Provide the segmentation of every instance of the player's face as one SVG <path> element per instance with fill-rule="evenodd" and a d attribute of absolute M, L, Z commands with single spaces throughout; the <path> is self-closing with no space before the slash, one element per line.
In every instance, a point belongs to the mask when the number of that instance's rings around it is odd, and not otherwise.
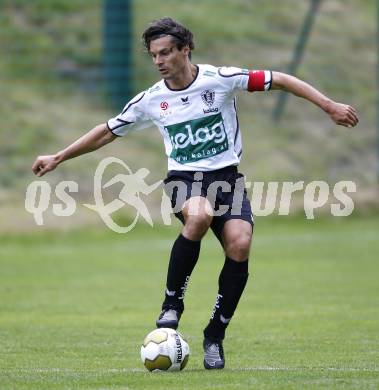
<path fill-rule="evenodd" d="M 189 47 L 183 47 L 180 51 L 172 41 L 172 39 L 170 36 L 166 36 L 152 41 L 151 40 L 149 52 L 153 60 L 154 65 L 155 65 L 163 78 L 167 80 L 177 78 L 186 66 L 188 59 Z"/>

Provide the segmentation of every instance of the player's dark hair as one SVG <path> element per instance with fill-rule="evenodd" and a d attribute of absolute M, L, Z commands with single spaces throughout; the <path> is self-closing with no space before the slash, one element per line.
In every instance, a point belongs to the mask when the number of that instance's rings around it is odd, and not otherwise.
<path fill-rule="evenodd" d="M 188 46 L 190 50 L 194 49 L 193 35 L 191 31 L 173 19 L 168 17 L 165 17 L 160 19 L 153 21 L 146 30 L 142 33 L 142 40 L 145 47 L 149 52 L 150 48 L 150 43 L 154 40 L 162 37 L 167 35 L 171 36 L 174 43 L 180 51 L 184 46 Z"/>

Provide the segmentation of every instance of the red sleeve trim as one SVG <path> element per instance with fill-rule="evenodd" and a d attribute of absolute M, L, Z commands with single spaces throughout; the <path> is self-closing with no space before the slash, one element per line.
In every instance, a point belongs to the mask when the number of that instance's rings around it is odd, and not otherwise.
<path fill-rule="evenodd" d="M 248 91 L 252 92 L 255 91 L 264 91 L 265 89 L 265 72 L 260 70 L 258 71 L 250 71 L 249 74 L 248 87 Z"/>

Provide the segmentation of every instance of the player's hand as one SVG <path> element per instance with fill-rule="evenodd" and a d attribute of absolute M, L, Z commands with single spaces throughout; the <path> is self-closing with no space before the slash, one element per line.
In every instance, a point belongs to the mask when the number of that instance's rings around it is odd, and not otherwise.
<path fill-rule="evenodd" d="M 357 111 L 352 107 L 348 105 L 343 104 L 334 102 L 330 102 L 327 108 L 327 112 L 331 118 L 337 125 L 341 125 L 347 127 L 353 127 L 357 125 L 359 121 Z"/>
<path fill-rule="evenodd" d="M 32 170 L 34 174 L 40 177 L 44 175 L 46 173 L 53 170 L 58 166 L 59 162 L 56 155 L 47 155 L 45 156 L 40 156 L 37 158 L 32 166 Z"/>

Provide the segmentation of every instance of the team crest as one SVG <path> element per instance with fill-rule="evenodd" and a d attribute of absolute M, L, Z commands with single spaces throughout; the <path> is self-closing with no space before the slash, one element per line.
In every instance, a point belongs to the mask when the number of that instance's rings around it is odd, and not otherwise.
<path fill-rule="evenodd" d="M 209 107 L 210 107 L 214 104 L 215 98 L 215 91 L 210 89 L 203 91 L 201 94 L 202 99 L 205 104 Z"/>

